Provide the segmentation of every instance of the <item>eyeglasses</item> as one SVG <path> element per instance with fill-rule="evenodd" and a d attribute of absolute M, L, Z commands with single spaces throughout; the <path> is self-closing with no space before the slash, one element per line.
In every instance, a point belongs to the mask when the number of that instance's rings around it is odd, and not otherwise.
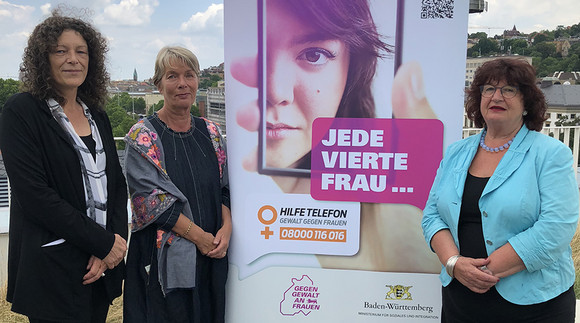
<path fill-rule="evenodd" d="M 512 98 L 516 96 L 518 92 L 518 88 L 515 86 L 508 85 L 501 87 L 497 87 L 490 85 L 484 85 L 480 87 L 482 97 L 492 97 L 498 89 L 499 89 L 503 97 L 507 99 Z"/>

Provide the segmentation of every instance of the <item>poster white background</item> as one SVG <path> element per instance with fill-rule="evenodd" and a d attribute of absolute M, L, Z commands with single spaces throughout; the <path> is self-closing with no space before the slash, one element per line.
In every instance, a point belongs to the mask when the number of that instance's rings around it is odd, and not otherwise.
<path fill-rule="evenodd" d="M 440 284 L 437 274 L 395 273 L 349 270 L 321 269 L 315 256 L 305 250 L 303 254 L 270 253 L 248 264 L 242 256 L 245 250 L 255 248 L 247 237 L 248 227 L 256 218 L 255 210 L 247 210 L 245 200 L 251 195 L 266 194 L 284 199 L 285 195 L 270 177 L 247 171 L 242 166 L 242 161 L 257 145 L 258 137 L 256 132 L 250 132 L 240 127 L 236 121 L 238 109 L 258 98 L 258 89 L 243 85 L 231 76 L 230 69 L 233 61 L 242 57 L 256 57 L 258 48 L 257 33 L 257 4 L 255 0 L 225 1 L 225 67 L 228 144 L 232 214 L 234 230 L 231 243 L 227 301 L 227 322 L 282 322 L 286 321 L 305 322 L 362 322 L 385 321 L 385 317 L 362 315 L 358 312 L 373 312 L 364 308 L 364 302 L 392 303 L 405 305 L 422 304 L 434 307 L 432 315 L 440 316 Z M 460 139 L 462 123 L 468 8 L 468 1 L 455 1 L 453 19 L 420 19 L 421 1 L 406 1 L 403 62 L 418 61 L 422 68 L 426 96 L 437 116 L 444 124 L 444 147 Z M 321 308 L 306 315 L 301 313 L 293 316 L 285 316 L 280 313 L 280 303 L 286 290 L 292 285 L 292 278 L 299 278 L 306 274 L 320 290 L 320 297 L 316 300 Z M 379 62 L 374 90 L 378 117 L 390 117 L 390 84 L 392 76 L 392 62 Z M 389 301 L 384 298 L 391 288 L 386 285 L 407 287 L 414 300 L 399 300 Z M 413 316 L 422 311 L 377 311 L 382 313 L 410 315 L 405 317 L 390 316 L 388 322 L 426 322 Z M 370 2 L 373 14 L 393 8 L 395 0 L 375 0 Z M 388 36 L 393 29 L 393 21 L 379 21 L 375 19 L 379 32 Z M 394 44 L 394 35 L 390 36 L 387 42 Z"/>

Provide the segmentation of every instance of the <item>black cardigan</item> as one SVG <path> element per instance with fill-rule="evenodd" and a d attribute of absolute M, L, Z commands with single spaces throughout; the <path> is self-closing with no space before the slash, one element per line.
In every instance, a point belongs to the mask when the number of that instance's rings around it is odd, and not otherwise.
<path fill-rule="evenodd" d="M 104 112 L 89 108 L 101 135 L 107 159 L 106 167 L 108 196 L 107 205 L 107 226 L 106 230 L 87 216 L 84 188 L 78 156 L 65 132 L 53 117 L 45 101 L 39 100 L 28 93 L 20 93 L 11 97 L 4 106 L 0 120 L 0 147 L 12 190 L 10 216 L 7 301 L 12 302 L 12 311 L 37 318 L 57 321 L 84 320 L 89 313 L 92 285 L 81 285 L 89 258 L 94 255 L 103 260 L 114 244 L 114 232 L 126 239 L 128 234 L 127 201 L 126 183 L 120 167 L 109 120 Z M 110 301 L 121 294 L 125 267 L 123 262 L 112 270 L 108 270 L 103 278 Z M 48 247 L 40 246 L 60 238 L 65 239 L 65 243 Z"/>

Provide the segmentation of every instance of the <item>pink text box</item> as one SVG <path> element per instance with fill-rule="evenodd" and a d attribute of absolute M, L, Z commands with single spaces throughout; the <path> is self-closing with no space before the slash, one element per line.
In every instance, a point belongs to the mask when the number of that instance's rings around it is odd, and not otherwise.
<path fill-rule="evenodd" d="M 365 118 L 317 118 L 313 124 L 311 167 L 311 196 L 318 200 L 410 204 L 423 209 L 439 164 L 442 157 L 443 125 L 438 119 L 387 119 Z"/>

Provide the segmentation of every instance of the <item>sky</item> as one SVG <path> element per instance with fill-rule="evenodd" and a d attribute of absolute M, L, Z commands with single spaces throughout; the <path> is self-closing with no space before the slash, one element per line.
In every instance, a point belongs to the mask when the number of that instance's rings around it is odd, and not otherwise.
<path fill-rule="evenodd" d="M 42 0 L 0 0 L 0 78 L 17 78 L 23 50 L 26 45 L 27 38 L 35 26 L 48 16 L 51 10 L 64 2 L 70 7 L 87 8 L 87 13 L 81 17 L 91 22 L 109 40 L 108 67 L 112 80 L 131 79 L 136 68 L 139 81 L 152 77 L 155 58 L 159 49 L 166 45 L 180 45 L 191 49 L 198 57 L 202 69 L 223 63 L 224 52 L 223 29 L 223 0 L 71 0 L 53 2 Z M 519 31 L 526 33 L 547 29 L 552 31 L 559 25 L 567 26 L 580 23 L 580 7 L 577 0 L 488 0 L 488 11 L 480 14 L 469 14 L 469 33 L 484 31 L 491 36 L 502 33 L 504 29 L 511 29 L 515 24 Z"/>
<path fill-rule="evenodd" d="M 223 0 L 215 0 L 69 0 L 52 2 L 44 0 L 0 0 L 0 78 L 12 78 L 17 79 L 19 66 L 28 36 L 37 24 L 50 15 L 50 11 L 63 2 L 73 8 L 87 8 L 88 14 L 80 16 L 85 20 L 90 21 L 109 41 L 108 68 L 112 80 L 133 79 L 133 69 L 137 70 L 139 80 L 147 79 L 153 76 L 155 58 L 159 49 L 167 45 L 180 45 L 192 50 L 198 57 L 202 69 L 212 66 L 216 66 L 223 62 Z"/>
<path fill-rule="evenodd" d="M 469 14 L 468 33 L 480 32 L 481 31 L 485 32 L 490 36 L 501 34 L 507 29 L 512 29 L 514 24 L 519 31 L 527 34 L 536 31 L 556 29 L 558 25 L 569 26 L 580 23 L 580 6 L 578 0 L 512 0 L 508 1 L 504 0 L 485 0 L 488 4 L 488 11 L 478 14 Z"/>

